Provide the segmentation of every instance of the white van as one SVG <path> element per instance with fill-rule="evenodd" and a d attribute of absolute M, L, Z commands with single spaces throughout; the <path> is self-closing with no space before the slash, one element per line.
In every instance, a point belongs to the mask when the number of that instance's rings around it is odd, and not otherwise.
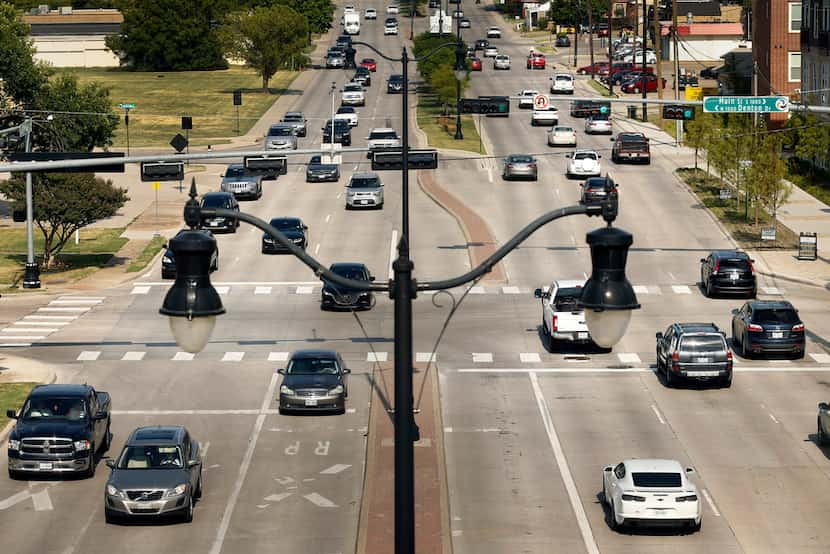
<path fill-rule="evenodd" d="M 355 13 L 344 13 L 344 29 L 346 34 L 353 35 L 358 35 L 360 31 L 360 18 L 359 14 Z"/>

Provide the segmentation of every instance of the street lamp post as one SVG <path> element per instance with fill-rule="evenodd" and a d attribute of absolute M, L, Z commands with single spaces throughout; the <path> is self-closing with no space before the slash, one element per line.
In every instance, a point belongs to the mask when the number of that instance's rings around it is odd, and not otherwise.
<path fill-rule="evenodd" d="M 457 110 L 456 121 L 456 128 L 454 138 L 456 140 L 463 140 L 461 113 L 461 87 L 462 81 L 467 75 L 464 50 L 461 47 L 461 29 L 460 18 L 456 18 L 457 43 L 456 48 L 456 60 L 454 69 L 454 73 L 456 77 L 456 83 L 457 101 L 456 106 Z"/>
<path fill-rule="evenodd" d="M 40 274 L 39 268 L 34 256 L 33 219 L 33 188 L 31 172 L 27 171 L 25 177 L 26 219 L 27 255 L 27 261 L 25 265 L 23 281 L 23 288 L 30 289 L 37 289 L 41 287 Z M 20 126 L 20 134 L 25 134 L 25 152 L 30 153 L 32 148 L 31 139 L 31 135 L 33 127 L 33 121 L 31 117 L 27 117 Z"/>

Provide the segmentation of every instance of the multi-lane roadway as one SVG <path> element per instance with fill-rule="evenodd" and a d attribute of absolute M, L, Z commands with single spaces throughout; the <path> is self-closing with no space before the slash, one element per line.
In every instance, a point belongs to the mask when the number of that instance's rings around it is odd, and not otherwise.
<path fill-rule="evenodd" d="M 484 281 L 465 299 L 437 351 L 446 454 L 452 546 L 456 553 L 573 552 L 823 552 L 830 548 L 825 497 L 830 495 L 830 460 L 813 442 L 816 403 L 828 395 L 826 292 L 760 276 L 761 297 L 787 297 L 799 308 L 808 330 L 808 356 L 802 361 L 737 360 L 733 388 L 668 389 L 654 373 L 654 334 L 675 321 L 713 321 L 725 330 L 738 300 L 704 298 L 697 287 L 700 258 L 714 248 L 731 248 L 731 241 L 673 175 L 674 146 L 653 144 L 651 166 L 612 165 L 608 136 L 586 137 L 562 100 L 559 119 L 578 128 L 579 147 L 595 148 L 620 187 L 620 216 L 616 223 L 636 237 L 626 269 L 642 304 L 622 342 L 611 352 L 546 352 L 539 334 L 540 308 L 531 291 L 556 279 L 584 278 L 591 268 L 584 234 L 601 224 L 597 219 L 571 217 L 545 227 L 505 260 L 507 283 Z M 293 257 L 260 254 L 261 233 L 243 225 L 237 234 L 218 236 L 221 268 L 212 277 L 226 307 L 206 350 L 192 357 L 177 350 L 166 321 L 157 314 L 167 288 L 156 264 L 135 283 L 114 289 L 44 300 L 19 319 L 56 325 L 19 354 L 55 364 L 60 381 L 89 382 L 113 395 L 114 451 L 136 425 L 183 423 L 203 445 L 206 485 L 191 525 L 105 525 L 103 511 L 104 466 L 92 481 L 0 481 L 0 517 L 5 551 L 14 552 L 299 552 L 316 553 L 355 552 L 363 487 L 372 359 L 392 360 L 392 304 L 380 295 L 374 309 L 357 315 L 319 310 L 320 283 Z M 565 179 L 566 151 L 545 146 L 545 128 L 530 127 L 530 112 L 512 106 L 510 118 L 480 119 L 490 158 L 442 162 L 434 178 L 485 219 L 497 242 L 503 242 L 540 213 L 578 201 L 578 181 Z M 294 165 L 276 181 L 266 181 L 262 200 L 242 203 L 242 209 L 263 218 L 298 215 L 309 227 L 309 252 L 323 262 L 361 261 L 385 281 L 400 231 L 400 175 L 382 172 L 386 198 L 383 210 L 345 211 L 343 187 L 352 171 L 368 169 L 363 155 L 346 155 L 339 183 L 305 184 L 303 166 Z M 697 469 L 694 478 L 705 500 L 701 532 L 688 536 L 666 531 L 612 532 L 599 499 L 602 467 L 629 457 L 671 457 Z M 339 350 L 353 372 L 347 412 L 341 416 L 279 416 L 274 402 L 280 369 L 291 350 L 325 346 Z M 411 243 L 416 275 L 423 280 L 459 274 L 468 268 L 467 240 L 454 218 L 422 193 L 411 177 Z M 552 70 L 527 72 L 524 62 L 529 47 L 484 5 L 462 5 L 474 28 L 462 32 L 467 43 L 484 37 L 487 26 L 501 25 L 505 38 L 490 40 L 514 59 L 511 71 L 493 71 L 490 59 L 473 77 L 469 95 L 514 94 L 525 87 L 546 91 Z M 401 96 L 385 94 L 385 77 L 401 69 L 380 58 L 352 143 L 362 146 L 371 126 L 400 128 Z M 299 140 L 301 149 L 319 144 L 322 124 L 331 115 L 330 83 L 348 81 L 352 71 L 316 70 L 310 85 L 291 107 L 309 118 L 308 137 Z M 447 312 L 423 296 L 415 304 L 415 351 L 426 358 Z M 397 36 L 383 36 L 384 2 L 353 2 L 359 10 L 375 6 L 381 19 L 362 22 L 360 38 L 395 56 L 406 41 L 408 22 Z M 539 156 L 538 182 L 503 182 L 499 159 L 519 151 Z M 619 130 L 635 129 L 637 124 L 614 117 Z M 547 57 L 561 69 L 565 53 Z M 577 94 L 590 94 L 586 82 L 577 82 Z M 358 48 L 356 57 L 378 57 Z M 205 190 L 218 188 L 218 182 L 199 185 Z"/>

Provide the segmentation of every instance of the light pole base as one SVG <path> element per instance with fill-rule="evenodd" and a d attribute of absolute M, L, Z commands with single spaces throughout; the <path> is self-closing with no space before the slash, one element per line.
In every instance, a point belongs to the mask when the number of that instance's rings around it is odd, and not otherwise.
<path fill-rule="evenodd" d="M 454 140 L 463 140 L 462 125 L 460 119 L 460 115 L 456 123 L 456 129 L 455 131 Z"/>
<path fill-rule="evenodd" d="M 37 263 L 26 263 L 25 268 L 23 282 L 23 289 L 37 289 L 41 287 L 40 272 Z"/>

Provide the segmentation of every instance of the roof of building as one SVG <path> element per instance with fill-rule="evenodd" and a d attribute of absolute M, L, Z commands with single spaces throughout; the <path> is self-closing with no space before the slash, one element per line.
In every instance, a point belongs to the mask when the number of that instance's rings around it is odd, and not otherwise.
<path fill-rule="evenodd" d="M 690 13 L 694 16 L 719 16 L 721 13 L 721 7 L 719 2 L 711 0 L 678 0 L 677 5 L 678 16 L 683 17 Z M 671 4 L 669 1 L 667 5 Z"/>
<path fill-rule="evenodd" d="M 679 36 L 712 36 L 743 37 L 743 26 L 739 23 L 692 23 L 694 24 L 678 25 L 677 29 Z M 661 36 L 666 36 L 670 34 L 670 25 L 664 24 L 661 28 Z"/>

